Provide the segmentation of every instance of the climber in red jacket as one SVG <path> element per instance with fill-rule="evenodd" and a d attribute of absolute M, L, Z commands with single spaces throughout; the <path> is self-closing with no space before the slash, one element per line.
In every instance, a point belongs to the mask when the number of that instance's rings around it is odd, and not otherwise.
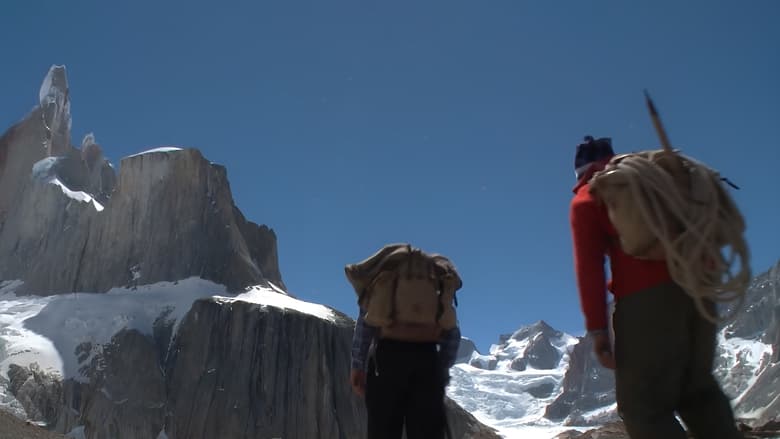
<path fill-rule="evenodd" d="M 575 162 L 576 183 L 570 209 L 576 279 L 588 337 L 592 339 L 595 353 L 603 366 L 615 370 L 618 410 L 632 439 L 683 439 L 687 437 L 674 412 L 680 415 L 689 430 L 698 438 L 736 439 L 742 437 L 736 428 L 730 404 L 712 374 L 716 335 L 716 326 L 700 315 L 692 298 L 672 280 L 665 261 L 637 259 L 621 251 L 617 233 L 609 219 L 606 208 L 590 193 L 588 181 L 597 171 L 602 170 L 614 154 L 610 139 L 587 136 L 577 147 Z M 613 317 L 614 347 L 610 340 L 607 307 L 607 289 L 615 296 L 615 312 Z M 605 261 L 609 258 L 611 281 L 606 282 Z"/>

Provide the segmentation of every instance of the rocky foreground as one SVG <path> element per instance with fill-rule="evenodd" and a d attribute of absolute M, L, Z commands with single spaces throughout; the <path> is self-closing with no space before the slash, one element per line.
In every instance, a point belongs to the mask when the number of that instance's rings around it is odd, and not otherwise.
<path fill-rule="evenodd" d="M 66 436 L 51 432 L 34 424 L 24 421 L 0 409 L 0 439 L 62 439 Z"/>
<path fill-rule="evenodd" d="M 562 433 L 555 437 L 555 439 L 630 439 L 622 423 L 618 422 L 612 422 L 599 428 L 582 433 L 573 430 Z M 744 434 L 745 439 L 773 438 L 775 439 L 780 438 L 780 422 L 771 422 L 763 426 L 753 429 L 743 424 L 739 425 Z"/>

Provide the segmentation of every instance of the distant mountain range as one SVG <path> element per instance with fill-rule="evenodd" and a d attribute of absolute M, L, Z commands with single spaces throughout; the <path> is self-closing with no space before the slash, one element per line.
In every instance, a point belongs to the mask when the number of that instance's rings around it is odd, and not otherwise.
<path fill-rule="evenodd" d="M 592 346 L 587 338 L 579 338 L 560 332 L 541 321 L 521 328 L 511 334 L 502 335 L 486 354 L 479 354 L 468 338 L 464 340 L 448 394 L 482 421 L 510 437 L 520 437 L 528 426 L 549 427 L 561 425 L 583 427 L 598 425 L 617 420 L 613 373 L 601 366 L 592 354 Z M 754 278 L 746 294 L 746 301 L 740 313 L 720 330 L 715 374 L 735 407 L 735 415 L 744 423 L 756 426 L 780 419 L 780 261 L 775 266 Z"/>

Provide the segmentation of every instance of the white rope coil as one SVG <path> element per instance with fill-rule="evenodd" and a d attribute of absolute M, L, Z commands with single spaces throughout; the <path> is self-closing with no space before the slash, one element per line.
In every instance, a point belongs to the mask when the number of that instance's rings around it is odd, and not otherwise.
<path fill-rule="evenodd" d="M 749 250 L 744 238 L 745 222 L 718 173 L 701 163 L 676 152 L 646 151 L 614 157 L 604 171 L 597 173 L 591 181 L 592 190 L 607 206 L 610 216 L 620 236 L 624 251 L 635 256 L 653 259 L 665 259 L 672 279 L 694 299 L 699 310 L 709 320 L 718 323 L 733 316 L 741 307 L 746 289 L 750 281 Z M 720 317 L 712 303 L 737 302 L 726 316 Z M 636 248 L 643 239 L 641 235 L 645 235 L 644 243 L 651 243 L 653 247 Z M 635 248 L 628 245 L 633 239 Z"/>

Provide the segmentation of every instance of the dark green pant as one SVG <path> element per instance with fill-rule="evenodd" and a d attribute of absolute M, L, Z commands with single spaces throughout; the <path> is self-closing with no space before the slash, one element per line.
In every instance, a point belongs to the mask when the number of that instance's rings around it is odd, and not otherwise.
<path fill-rule="evenodd" d="M 698 313 L 694 301 L 680 288 L 672 283 L 635 293 L 617 300 L 614 317 L 616 369 L 616 395 L 620 414 L 632 439 L 686 439 L 685 432 L 675 417 L 676 412 L 696 439 L 731 439 L 742 438 L 736 427 L 730 403 L 712 374 L 712 370 L 716 339 L 716 327 Z"/>

